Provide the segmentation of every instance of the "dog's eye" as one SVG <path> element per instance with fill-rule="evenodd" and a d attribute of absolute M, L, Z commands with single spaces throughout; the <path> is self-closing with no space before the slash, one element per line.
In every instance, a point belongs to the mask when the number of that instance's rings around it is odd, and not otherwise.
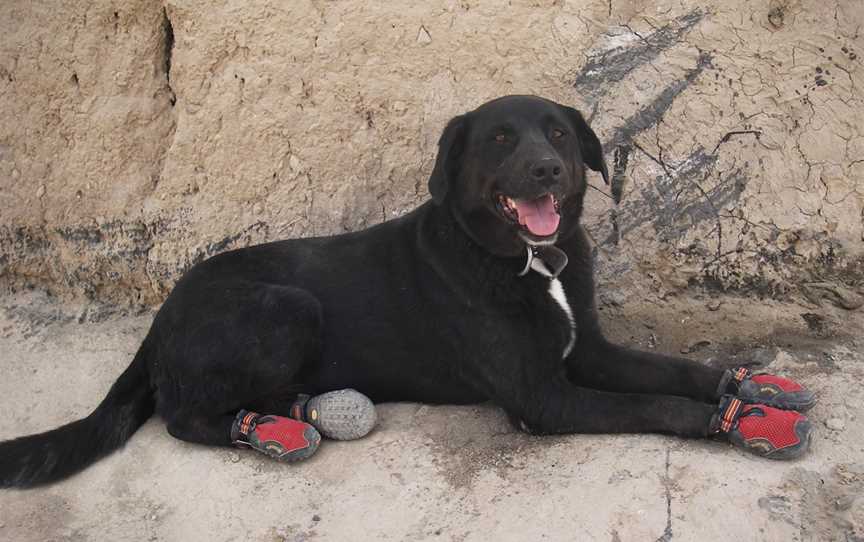
<path fill-rule="evenodd" d="M 565 134 L 565 132 L 559 129 L 553 129 L 551 135 L 553 139 L 558 139 L 562 138 Z"/>
<path fill-rule="evenodd" d="M 495 135 L 494 140 L 498 143 L 504 143 L 507 139 L 505 134 L 501 133 Z"/>

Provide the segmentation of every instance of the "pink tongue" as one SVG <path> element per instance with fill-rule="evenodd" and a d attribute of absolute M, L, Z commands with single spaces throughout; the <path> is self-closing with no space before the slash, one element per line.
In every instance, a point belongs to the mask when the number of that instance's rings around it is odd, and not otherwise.
<path fill-rule="evenodd" d="M 557 230 L 560 221 L 560 217 L 555 209 L 553 197 L 550 193 L 535 200 L 513 200 L 518 211 L 519 219 L 520 224 L 525 225 L 532 234 L 544 237 L 554 234 Z"/>

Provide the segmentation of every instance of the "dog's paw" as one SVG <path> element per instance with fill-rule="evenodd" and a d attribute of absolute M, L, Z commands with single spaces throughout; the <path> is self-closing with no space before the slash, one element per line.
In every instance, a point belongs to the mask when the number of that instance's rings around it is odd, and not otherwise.
<path fill-rule="evenodd" d="M 769 374 L 753 374 L 747 369 L 743 367 L 733 370 L 728 370 L 721 381 L 721 393 L 736 395 L 742 402 L 750 404 L 760 404 L 786 410 L 806 411 L 813 407 L 816 401 L 816 395 L 793 380 Z"/>
<path fill-rule="evenodd" d="M 804 454 L 809 447 L 812 435 L 812 427 L 807 417 L 793 410 L 784 410 L 760 404 L 746 404 L 736 397 L 724 395 L 717 414 L 711 422 L 711 432 L 717 434 L 726 436 L 730 442 L 754 454 L 773 459 L 794 459 Z"/>

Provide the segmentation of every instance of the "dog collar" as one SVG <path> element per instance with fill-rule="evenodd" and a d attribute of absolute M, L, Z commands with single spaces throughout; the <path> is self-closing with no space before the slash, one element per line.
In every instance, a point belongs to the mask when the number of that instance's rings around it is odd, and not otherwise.
<path fill-rule="evenodd" d="M 527 259 L 524 267 L 518 276 L 525 276 L 531 269 L 543 276 L 552 279 L 556 279 L 566 266 L 568 262 L 568 258 L 565 252 L 552 245 L 538 246 L 526 245 Z"/>

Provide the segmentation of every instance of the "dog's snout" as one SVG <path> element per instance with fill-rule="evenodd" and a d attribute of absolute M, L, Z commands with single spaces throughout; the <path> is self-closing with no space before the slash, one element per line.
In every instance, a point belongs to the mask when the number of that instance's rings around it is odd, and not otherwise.
<path fill-rule="evenodd" d="M 562 171 L 562 164 L 558 159 L 551 158 L 541 160 L 537 161 L 530 165 L 529 171 L 531 179 L 546 184 L 553 184 L 559 181 Z"/>

